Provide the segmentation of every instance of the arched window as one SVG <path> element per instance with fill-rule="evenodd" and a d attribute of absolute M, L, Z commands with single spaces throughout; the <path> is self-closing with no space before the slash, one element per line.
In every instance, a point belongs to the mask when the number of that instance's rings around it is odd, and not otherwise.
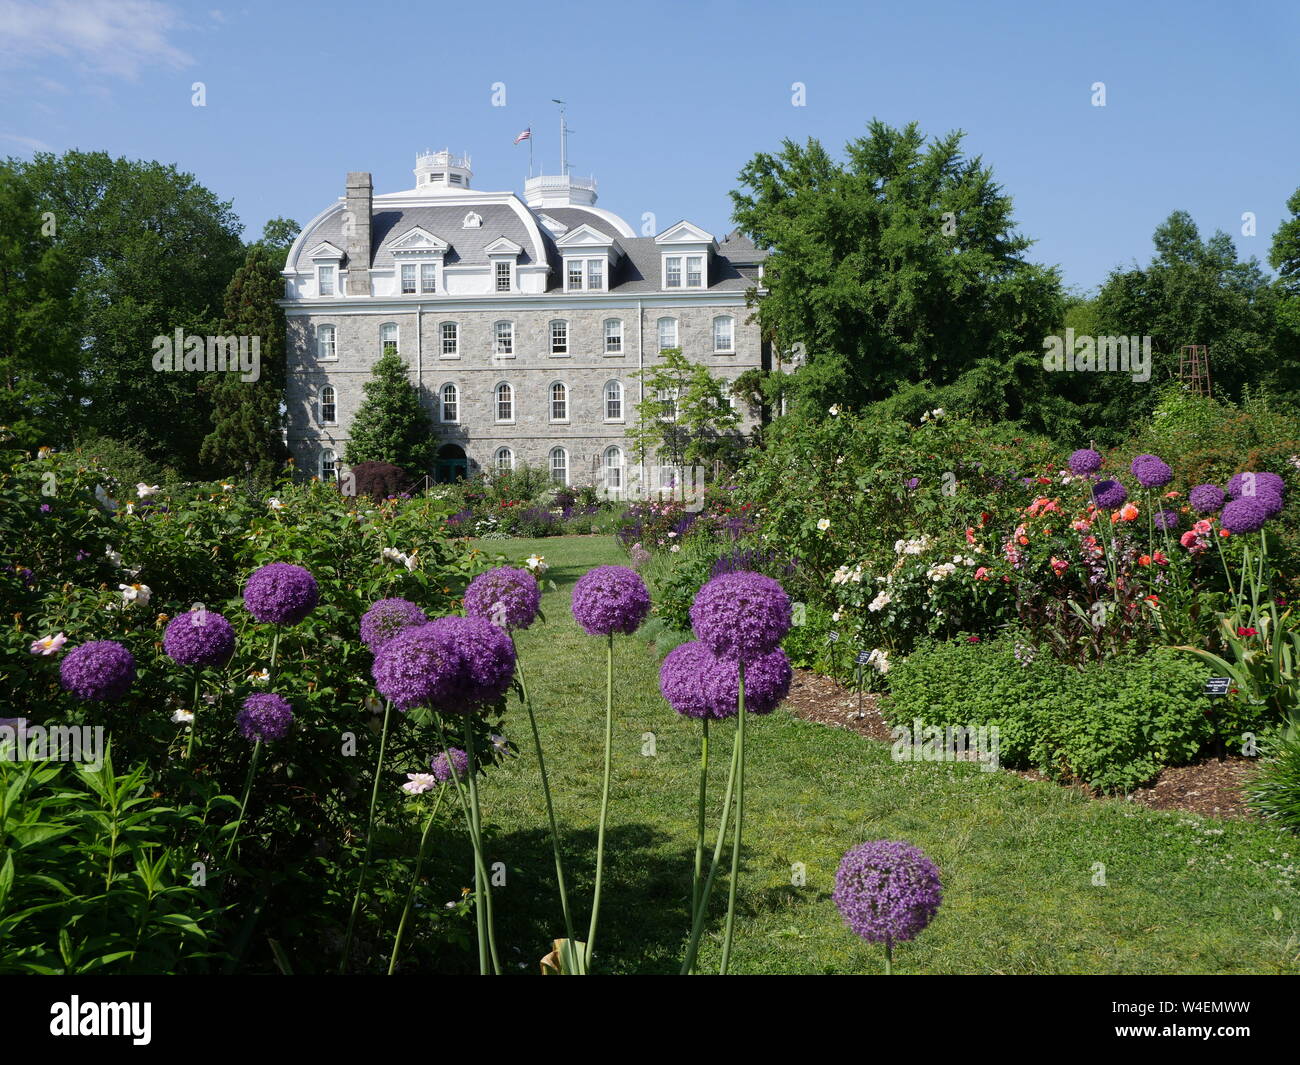
<path fill-rule="evenodd" d="M 605 414 L 605 421 L 623 421 L 623 387 L 620 381 L 613 380 L 606 383 L 604 392 Z"/>
<path fill-rule="evenodd" d="M 551 480 L 559 485 L 567 485 L 568 465 L 568 458 L 566 450 L 562 447 L 554 447 L 549 455 Z"/>
<path fill-rule="evenodd" d="M 623 482 L 624 456 L 622 450 L 616 446 L 609 446 L 604 453 L 604 462 L 605 484 L 606 488 L 612 491 L 622 490 Z"/>
<path fill-rule="evenodd" d="M 659 318 L 657 323 L 658 341 L 658 347 L 661 352 L 668 349 L 679 347 L 678 326 L 677 319 L 669 317 Z"/>
<path fill-rule="evenodd" d="M 607 319 L 604 323 L 604 350 L 606 355 L 623 355 L 623 321 L 619 319 Z"/>
<path fill-rule="evenodd" d="M 317 327 L 317 353 L 319 360 L 337 360 L 336 335 L 336 326 L 328 324 L 322 324 Z"/>
<path fill-rule="evenodd" d="M 336 390 L 334 386 L 326 385 L 320 390 L 318 415 L 320 424 L 333 424 L 337 422 Z"/>
<path fill-rule="evenodd" d="M 507 447 L 500 447 L 495 453 L 495 467 L 498 474 L 512 471 L 514 468 L 514 458 L 512 450 Z"/>
<path fill-rule="evenodd" d="M 512 386 L 506 382 L 501 382 L 495 388 L 496 422 L 510 422 L 514 421 L 513 402 L 513 393 Z"/>
<path fill-rule="evenodd" d="M 381 355 L 399 355 L 399 326 L 394 323 L 387 323 L 381 326 Z"/>
<path fill-rule="evenodd" d="M 455 384 L 450 382 L 443 385 L 440 392 L 441 421 L 453 423 L 458 421 L 458 391 Z"/>
<path fill-rule="evenodd" d="M 553 382 L 550 387 L 550 421 L 562 422 L 568 420 L 567 393 L 567 386 L 561 382 Z"/>
<path fill-rule="evenodd" d="M 337 463 L 337 455 L 333 449 L 323 449 L 320 456 L 320 480 L 327 482 L 336 482 L 338 478 Z"/>
<path fill-rule="evenodd" d="M 714 352 L 730 354 L 735 352 L 734 337 L 734 318 L 727 316 L 720 316 L 713 319 L 714 343 Z"/>

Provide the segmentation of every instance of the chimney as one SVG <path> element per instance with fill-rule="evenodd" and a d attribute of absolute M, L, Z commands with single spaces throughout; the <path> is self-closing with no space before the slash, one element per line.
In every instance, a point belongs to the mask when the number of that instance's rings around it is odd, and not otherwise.
<path fill-rule="evenodd" d="M 369 270 L 371 259 L 372 181 L 370 172 L 349 172 L 347 176 L 344 221 L 344 234 L 348 264 L 347 295 L 370 296 Z"/>

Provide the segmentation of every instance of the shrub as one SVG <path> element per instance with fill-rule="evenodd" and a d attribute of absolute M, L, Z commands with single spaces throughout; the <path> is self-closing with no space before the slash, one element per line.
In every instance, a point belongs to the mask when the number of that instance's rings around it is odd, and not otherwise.
<path fill-rule="evenodd" d="M 411 475 L 392 463 L 380 461 L 368 461 L 359 463 L 352 467 L 350 472 L 354 475 L 356 495 L 365 496 L 376 502 L 410 492 L 414 481 Z"/>
<path fill-rule="evenodd" d="M 1248 799 L 1251 806 L 1267 819 L 1280 823 L 1292 832 L 1300 833 L 1300 730 L 1291 727 L 1264 748 L 1267 758 L 1247 788 Z"/>
<path fill-rule="evenodd" d="M 889 676 L 893 698 L 883 708 L 891 723 L 910 726 L 916 718 L 928 725 L 949 726 L 998 725 L 1002 763 L 1014 767 L 1035 767 L 1054 778 L 1081 781 L 1101 791 L 1129 791 L 1154 777 L 1163 766 L 1188 763 L 1212 737 L 1208 699 L 1202 694 L 1206 668 L 1166 648 L 1140 655 L 1123 655 L 1079 669 L 1042 654 L 1011 634 L 995 642 L 928 642 L 893 668 Z"/>

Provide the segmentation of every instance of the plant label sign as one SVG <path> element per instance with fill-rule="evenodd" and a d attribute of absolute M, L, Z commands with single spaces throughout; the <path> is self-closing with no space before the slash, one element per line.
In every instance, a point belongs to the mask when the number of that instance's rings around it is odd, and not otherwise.
<path fill-rule="evenodd" d="M 856 657 L 856 661 L 859 666 L 867 664 L 870 660 L 870 652 L 863 650 L 859 650 Z"/>
<path fill-rule="evenodd" d="M 827 638 L 829 643 L 837 643 L 840 637 L 837 631 L 832 630 L 828 633 Z"/>
<path fill-rule="evenodd" d="M 1211 697 L 1221 697 L 1227 695 L 1230 687 L 1230 678 L 1226 677 L 1211 677 L 1206 682 L 1204 690 L 1204 694 Z"/>

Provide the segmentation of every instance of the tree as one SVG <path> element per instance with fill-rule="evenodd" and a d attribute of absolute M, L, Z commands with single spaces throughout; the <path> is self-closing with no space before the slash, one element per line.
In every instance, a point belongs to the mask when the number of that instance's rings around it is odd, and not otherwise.
<path fill-rule="evenodd" d="M 637 421 L 625 431 L 641 462 L 649 453 L 656 453 L 662 464 L 678 467 L 714 461 L 735 453 L 740 443 L 737 432 L 741 415 L 730 405 L 727 384 L 711 374 L 707 366 L 693 362 L 677 348 L 662 351 L 662 361 L 636 374 L 646 385 L 646 398 L 636 405 Z"/>
<path fill-rule="evenodd" d="M 44 219 L 30 190 L 10 166 L 0 166 L 0 424 L 8 427 L 21 447 L 30 448 L 67 442 L 78 414 L 78 335 L 72 310 L 73 274 L 66 254 L 49 231 L 49 219 Z"/>
<path fill-rule="evenodd" d="M 1274 235 L 1270 253 L 1270 265 L 1278 271 L 1277 287 L 1278 293 L 1276 355 L 1279 364 L 1294 366 L 1300 359 L 1300 188 L 1286 201 L 1291 217 L 1285 220 Z"/>
<path fill-rule="evenodd" d="M 1026 350 L 1039 351 L 1043 336 L 1061 317 L 1062 299 L 1057 271 L 1029 263 L 1023 255 L 1033 242 L 1015 232 L 1011 201 L 979 159 L 961 155 L 961 132 L 952 132 L 927 145 L 915 122 L 899 130 L 873 120 L 866 136 L 846 145 L 847 164 L 836 163 L 814 138 L 802 147 L 787 139 L 778 155 L 759 153 L 740 171 L 741 191 L 732 192 L 736 224 L 759 246 L 771 250 L 764 270 L 768 293 L 756 306 L 762 333 L 784 352 L 802 345 L 806 362 L 791 379 L 797 409 L 802 413 L 838 402 L 858 405 L 887 396 L 905 382 L 950 383 L 983 357 L 996 362 Z"/>
<path fill-rule="evenodd" d="M 368 461 L 387 462 L 410 472 L 427 473 L 433 464 L 436 448 L 430 416 L 420 401 L 419 393 L 409 380 L 407 367 L 398 354 L 390 353 L 381 357 L 374 365 L 371 379 L 363 386 L 365 397 L 354 420 L 344 457 L 349 466 Z"/>
<path fill-rule="evenodd" d="M 256 339 L 260 354 L 258 379 L 245 381 L 241 373 L 228 372 L 219 375 L 213 390 L 212 432 L 203 440 L 199 457 L 219 475 L 246 475 L 257 483 L 270 483 L 282 470 L 289 456 L 282 435 L 285 370 L 285 325 L 283 309 L 277 304 L 285 289 L 280 275 L 284 255 L 262 244 L 254 244 L 226 290 L 221 334 Z"/>
<path fill-rule="evenodd" d="M 243 255 L 240 227 L 229 202 L 220 201 L 191 176 L 169 165 L 74 151 L 58 156 L 40 152 L 30 161 L 10 160 L 8 165 L 30 189 L 40 212 L 49 212 L 54 222 L 53 242 L 66 257 L 74 293 L 66 308 L 80 341 L 80 372 L 85 403 L 78 410 L 78 432 L 126 438 L 137 443 L 152 457 L 197 473 L 200 446 L 209 425 L 212 403 L 204 373 L 156 371 L 153 366 L 156 337 L 215 335 L 224 291 Z"/>

